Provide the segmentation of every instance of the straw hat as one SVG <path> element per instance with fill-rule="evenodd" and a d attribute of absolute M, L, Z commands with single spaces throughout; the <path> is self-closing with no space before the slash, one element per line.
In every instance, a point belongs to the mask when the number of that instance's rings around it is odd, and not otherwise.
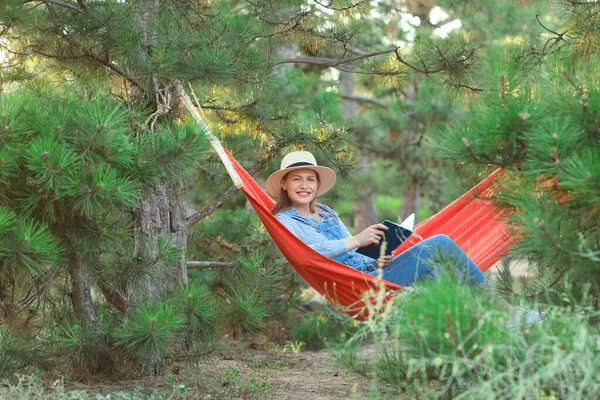
<path fill-rule="evenodd" d="M 315 158 L 310 152 L 304 151 L 295 151 L 287 154 L 282 160 L 280 169 L 270 175 L 266 182 L 266 190 L 269 195 L 274 198 L 279 198 L 281 186 L 281 181 L 288 172 L 298 169 L 311 169 L 317 172 L 319 176 L 320 185 L 316 195 L 319 196 L 327 192 L 334 186 L 336 179 L 336 173 L 328 167 L 318 166 Z"/>

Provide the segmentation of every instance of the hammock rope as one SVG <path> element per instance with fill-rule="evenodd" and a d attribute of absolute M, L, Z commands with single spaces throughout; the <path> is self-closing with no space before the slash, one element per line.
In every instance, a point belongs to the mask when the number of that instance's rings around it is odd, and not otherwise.
<path fill-rule="evenodd" d="M 384 281 L 328 258 L 315 251 L 286 228 L 271 212 L 274 202 L 260 186 L 223 146 L 210 129 L 180 84 L 175 83 L 181 97 L 192 116 L 202 128 L 226 168 L 234 183 L 244 193 L 276 245 L 292 267 L 305 281 L 339 309 L 357 319 L 366 319 L 364 304 L 370 299 L 365 299 L 362 293 L 375 292 L 382 283 L 390 292 L 401 289 L 400 285 Z M 497 170 L 474 187 L 435 215 L 415 226 L 415 232 L 393 253 L 397 255 L 423 240 L 438 234 L 445 234 L 454 240 L 468 255 L 483 272 L 505 255 L 513 243 L 507 231 L 507 221 L 508 211 L 495 206 L 490 199 L 497 189 L 494 183 L 501 170 Z"/>

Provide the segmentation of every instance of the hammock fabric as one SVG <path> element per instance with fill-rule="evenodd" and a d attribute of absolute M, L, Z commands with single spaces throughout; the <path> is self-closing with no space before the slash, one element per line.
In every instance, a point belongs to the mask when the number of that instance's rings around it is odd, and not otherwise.
<path fill-rule="evenodd" d="M 270 213 L 274 202 L 232 156 L 226 151 L 205 120 L 187 94 L 180 82 L 176 81 L 175 87 L 189 112 L 199 125 L 224 164 L 235 185 L 242 190 L 257 213 L 275 243 L 290 264 L 306 282 L 343 311 L 358 319 L 366 318 L 364 302 L 369 300 L 362 294 L 367 291 L 376 289 L 382 281 L 376 278 L 328 258 L 313 250 L 293 234 Z M 396 255 L 423 240 L 437 234 L 445 234 L 454 240 L 469 256 L 482 271 L 486 270 L 502 257 L 513 243 L 507 232 L 506 219 L 508 212 L 497 207 L 488 199 L 494 192 L 496 188 L 493 184 L 501 170 L 497 170 L 440 212 L 416 226 L 414 233 L 395 251 Z M 390 282 L 383 281 L 388 290 L 399 290 L 400 286 Z"/>
<path fill-rule="evenodd" d="M 238 186 L 246 196 L 277 246 L 289 263 L 304 280 L 337 307 L 357 319 L 365 319 L 363 292 L 369 290 L 374 290 L 382 281 L 370 275 L 361 272 L 324 256 L 314 250 L 288 230 L 271 212 L 274 202 L 266 193 L 230 154 L 226 153 L 241 182 Z M 395 256 L 425 239 L 438 234 L 445 234 L 454 240 L 469 256 L 482 271 L 487 270 L 507 252 L 511 244 L 506 225 L 507 211 L 497 207 L 488 199 L 495 191 L 494 181 L 501 171 L 497 170 L 477 185 L 434 216 L 417 225 L 413 234 L 395 251 Z M 400 290 L 401 286 L 387 281 L 383 282 L 389 290 Z"/>

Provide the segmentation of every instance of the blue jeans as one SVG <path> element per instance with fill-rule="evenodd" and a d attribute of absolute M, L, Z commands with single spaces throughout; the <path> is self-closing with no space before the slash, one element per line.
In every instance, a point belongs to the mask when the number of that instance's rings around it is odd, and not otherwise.
<path fill-rule="evenodd" d="M 395 257 L 389 265 L 383 268 L 383 279 L 403 286 L 407 286 L 428 278 L 434 279 L 441 273 L 453 275 L 460 281 L 473 285 L 481 286 L 486 282 L 486 278 L 474 263 L 454 241 L 445 235 L 436 235 L 417 244 Z M 367 273 L 375 276 L 379 273 L 375 270 Z"/>

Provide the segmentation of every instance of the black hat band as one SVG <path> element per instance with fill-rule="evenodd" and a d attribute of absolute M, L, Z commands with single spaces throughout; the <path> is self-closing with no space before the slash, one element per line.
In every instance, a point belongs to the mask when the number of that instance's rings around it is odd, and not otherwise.
<path fill-rule="evenodd" d="M 308 162 L 298 162 L 287 166 L 286 168 L 289 168 L 301 166 L 311 166 L 315 167 L 316 165 L 313 164 Z"/>

